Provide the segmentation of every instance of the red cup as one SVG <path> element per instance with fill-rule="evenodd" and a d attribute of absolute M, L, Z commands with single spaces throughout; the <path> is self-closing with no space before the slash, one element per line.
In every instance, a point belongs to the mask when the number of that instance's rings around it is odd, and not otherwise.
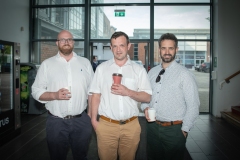
<path fill-rule="evenodd" d="M 121 84 L 122 74 L 116 73 L 114 73 L 112 74 L 113 78 L 114 84 Z"/>

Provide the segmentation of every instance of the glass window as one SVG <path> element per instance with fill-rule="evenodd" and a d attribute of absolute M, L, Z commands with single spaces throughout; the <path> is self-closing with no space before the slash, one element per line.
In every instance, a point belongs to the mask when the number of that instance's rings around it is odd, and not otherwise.
<path fill-rule="evenodd" d="M 155 3 L 210 3 L 210 0 L 154 0 Z"/>
<path fill-rule="evenodd" d="M 196 59 L 205 59 L 206 53 L 206 51 L 196 51 Z"/>
<path fill-rule="evenodd" d="M 126 0 L 91 0 L 92 5 L 94 3 L 150 3 L 150 0 L 130 0 L 132 1 Z"/>
<path fill-rule="evenodd" d="M 40 55 L 40 63 L 46 59 L 51 58 L 49 57 L 55 56 L 58 52 L 58 48 L 55 41 L 46 41 L 44 42 L 34 42 L 33 45 L 33 52 L 35 55 L 36 56 Z M 75 41 L 74 45 L 74 49 L 73 50 L 76 54 L 80 56 L 84 56 L 84 42 L 80 41 Z M 37 60 L 37 58 L 35 62 L 34 60 L 31 62 L 35 63 L 34 62 L 38 64 Z"/>
<path fill-rule="evenodd" d="M 185 58 L 188 59 L 194 59 L 194 52 L 192 51 L 186 51 L 185 54 Z"/>
<path fill-rule="evenodd" d="M 79 7 L 61 7 L 57 8 L 40 8 L 35 10 L 36 17 L 34 20 L 35 25 L 34 31 L 35 29 L 34 35 L 34 39 L 56 39 L 59 32 L 59 31 L 64 30 L 69 30 L 73 34 L 74 38 L 81 39 L 85 38 L 84 37 L 84 28 L 83 30 L 84 22 L 84 13 L 83 8 Z"/>
<path fill-rule="evenodd" d="M 37 0 L 36 2 L 35 0 L 35 5 L 52 5 L 67 4 L 84 4 L 85 2 L 85 0 Z"/>
<path fill-rule="evenodd" d="M 132 38 L 137 39 L 142 39 L 149 38 L 150 32 L 149 33 L 150 25 L 150 13 L 149 6 L 125 6 L 117 7 L 118 9 L 116 10 L 124 10 L 125 12 L 125 16 L 121 17 L 115 16 L 115 12 L 116 8 L 115 6 L 113 7 L 91 7 L 91 38 L 94 39 L 98 38 L 99 39 L 109 39 L 111 36 L 115 31 L 122 31 L 128 34 L 129 38 L 132 39 Z M 143 13 L 141 12 L 144 11 L 144 14 L 140 14 L 138 13 Z M 138 29 L 137 31 L 135 30 Z"/>
<path fill-rule="evenodd" d="M 155 28 L 154 34 L 160 36 L 162 33 L 173 32 L 181 39 L 181 38 L 186 37 L 183 39 L 196 39 L 196 34 L 197 36 L 198 34 L 197 39 L 207 39 L 207 37 L 210 37 L 210 22 L 206 18 L 210 16 L 209 12 L 210 8 L 209 6 L 155 6 L 154 9 L 154 30 Z"/>
<path fill-rule="evenodd" d="M 179 48 L 178 52 L 176 54 L 175 58 L 176 62 L 177 62 L 186 67 L 190 69 L 197 64 L 198 61 L 196 61 L 196 59 L 200 60 L 204 59 L 206 61 L 209 61 L 210 48 L 206 47 L 205 48 L 204 50 L 198 51 L 193 47 L 190 45 L 189 45 L 188 41 L 182 41 L 184 45 L 180 47 Z M 160 63 L 161 61 L 161 59 L 159 55 L 160 54 L 158 50 L 158 45 L 157 41 L 155 41 L 154 46 L 154 65 L 156 65 Z M 205 46 L 210 45 L 210 42 L 201 42 L 206 44 L 205 45 Z M 193 44 L 196 43 L 194 40 Z M 177 33 L 172 33 L 175 34 Z M 191 47 L 191 51 L 190 49 Z M 196 64 L 194 64 L 195 62 Z M 205 59 L 206 57 L 206 60 Z"/>

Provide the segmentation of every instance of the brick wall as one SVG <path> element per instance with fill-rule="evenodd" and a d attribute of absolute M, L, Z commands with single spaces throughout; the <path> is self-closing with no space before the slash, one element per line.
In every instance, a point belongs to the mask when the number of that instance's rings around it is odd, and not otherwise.
<path fill-rule="evenodd" d="M 56 42 L 44 42 L 42 43 L 41 44 L 41 62 L 50 57 L 55 56 L 58 52 L 58 48 L 55 43 Z"/>

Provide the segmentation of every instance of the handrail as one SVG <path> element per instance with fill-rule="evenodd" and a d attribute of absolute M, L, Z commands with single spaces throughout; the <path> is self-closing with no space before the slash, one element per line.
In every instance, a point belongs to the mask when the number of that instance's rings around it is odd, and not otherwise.
<path fill-rule="evenodd" d="M 230 83 L 230 79 L 231 79 L 237 75 L 240 74 L 240 70 L 238 71 L 227 78 L 225 80 L 226 83 Z"/>
<path fill-rule="evenodd" d="M 240 70 L 238 71 L 227 78 L 223 80 L 225 81 L 220 82 L 219 87 L 220 85 L 220 89 L 222 89 L 223 84 L 226 83 L 230 83 L 230 79 L 231 79 L 239 74 L 240 74 Z"/>

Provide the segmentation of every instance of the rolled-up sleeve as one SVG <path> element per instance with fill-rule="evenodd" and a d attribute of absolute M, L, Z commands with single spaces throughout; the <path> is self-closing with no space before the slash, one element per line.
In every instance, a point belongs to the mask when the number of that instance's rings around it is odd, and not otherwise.
<path fill-rule="evenodd" d="M 152 90 L 148 75 L 147 74 L 146 70 L 143 68 L 140 73 L 139 76 L 139 83 L 140 83 L 139 85 L 140 87 L 138 91 L 143 91 L 149 94 L 150 95 L 152 95 Z"/>
<path fill-rule="evenodd" d="M 32 93 L 31 93 L 34 99 L 42 103 L 46 103 L 49 101 L 43 101 L 39 100 L 40 96 L 47 91 L 47 76 L 45 67 L 44 63 L 42 63 L 38 70 L 35 80 L 32 86 Z"/>

